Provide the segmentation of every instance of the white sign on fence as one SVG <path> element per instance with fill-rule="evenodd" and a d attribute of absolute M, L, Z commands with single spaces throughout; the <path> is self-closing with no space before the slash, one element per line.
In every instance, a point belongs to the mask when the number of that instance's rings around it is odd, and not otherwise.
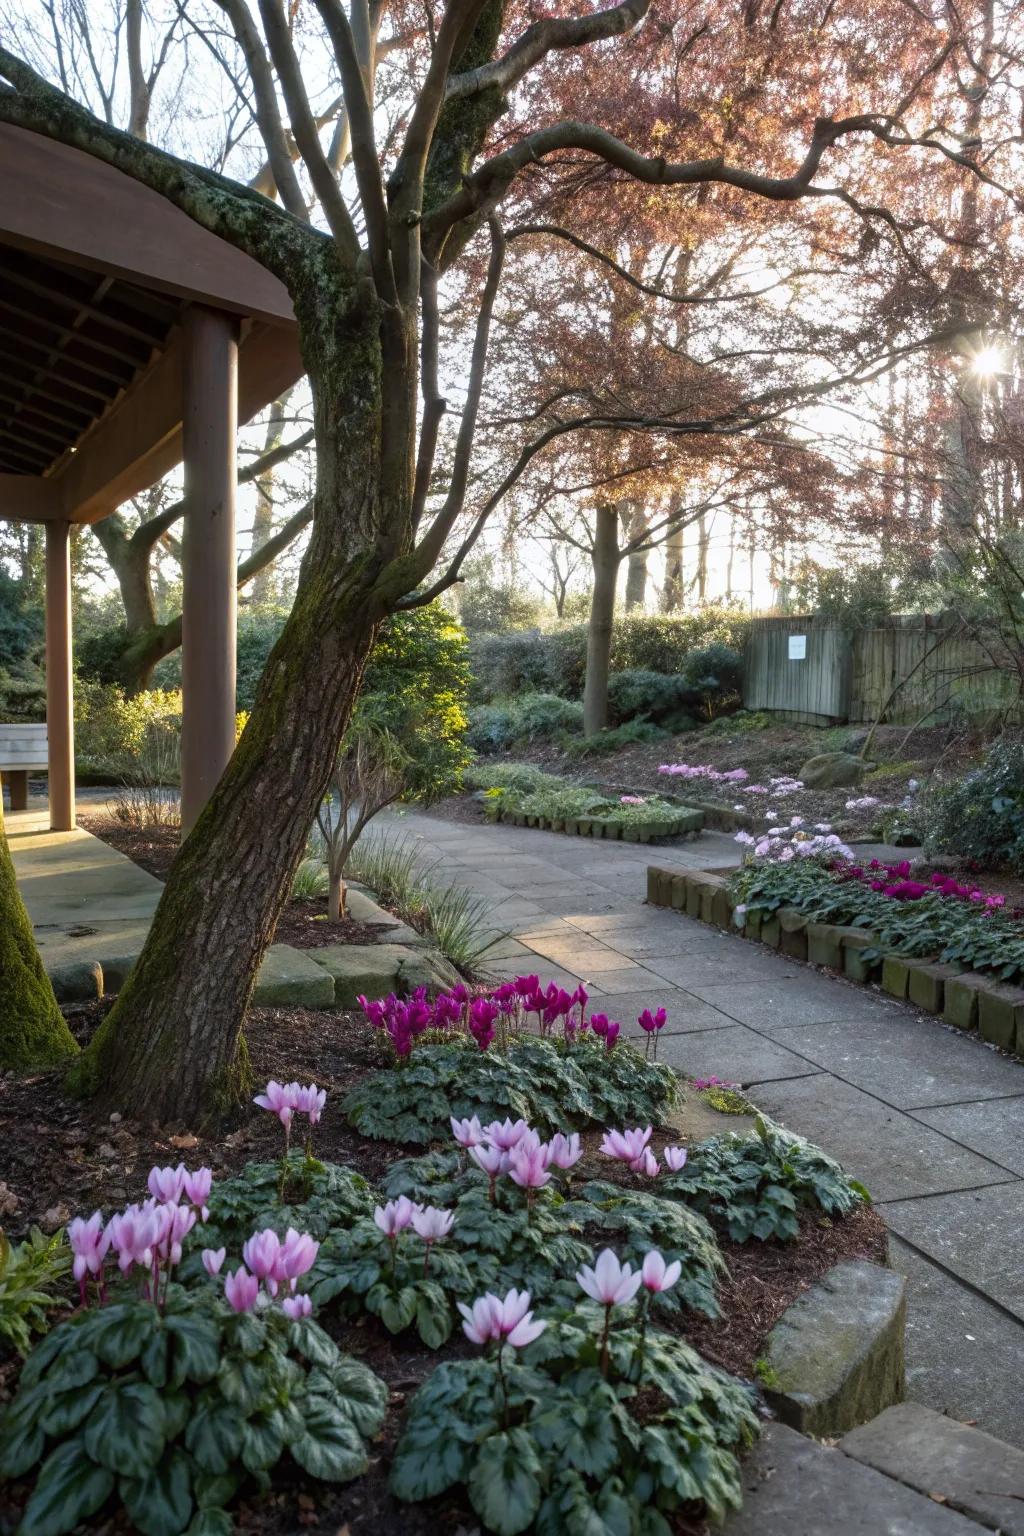
<path fill-rule="evenodd" d="M 806 646 L 807 638 L 805 634 L 790 634 L 788 638 L 788 660 L 806 660 Z"/>

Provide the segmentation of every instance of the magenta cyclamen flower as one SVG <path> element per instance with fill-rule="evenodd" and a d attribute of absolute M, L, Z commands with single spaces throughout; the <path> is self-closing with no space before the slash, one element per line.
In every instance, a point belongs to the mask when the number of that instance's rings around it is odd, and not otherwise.
<path fill-rule="evenodd" d="M 599 1255 L 593 1268 L 584 1265 L 576 1275 L 576 1280 L 586 1294 L 606 1307 L 626 1303 L 634 1298 L 642 1282 L 640 1271 L 634 1272 L 629 1264 L 621 1264 L 616 1255 L 609 1249 L 605 1249 Z"/>
<path fill-rule="evenodd" d="M 525 1139 L 509 1153 L 509 1177 L 521 1187 L 530 1190 L 542 1187 L 550 1181 L 548 1149 L 543 1144 L 531 1145 Z"/>
<path fill-rule="evenodd" d="M 202 1250 L 201 1257 L 204 1268 L 209 1275 L 214 1276 L 219 1274 L 226 1256 L 226 1249 L 222 1247 L 218 1250 L 208 1249 Z"/>
<path fill-rule="evenodd" d="M 568 1170 L 576 1164 L 582 1156 L 582 1150 L 578 1133 L 573 1133 L 567 1137 L 561 1133 L 556 1133 L 548 1144 L 550 1164 L 563 1170 Z"/>
<path fill-rule="evenodd" d="M 464 1319 L 463 1330 L 469 1340 L 481 1346 L 493 1341 L 506 1342 L 514 1348 L 521 1348 L 533 1342 L 545 1330 L 547 1323 L 533 1319 L 530 1309 L 530 1293 L 513 1290 L 508 1292 L 503 1300 L 492 1293 L 487 1293 L 475 1301 L 471 1307 L 459 1302 L 458 1307 Z"/>
<path fill-rule="evenodd" d="M 484 1144 L 485 1134 L 478 1118 L 475 1114 L 472 1118 L 457 1119 L 455 1116 L 449 1117 L 453 1136 L 459 1146 L 466 1150 Z"/>
<path fill-rule="evenodd" d="M 281 1305 L 284 1313 L 293 1321 L 310 1315 L 312 1311 L 312 1303 L 310 1297 L 304 1294 L 299 1294 L 284 1298 Z"/>
<path fill-rule="evenodd" d="M 645 1257 L 641 1271 L 642 1284 L 652 1294 L 662 1293 L 672 1288 L 681 1276 L 681 1264 L 678 1260 L 667 1265 L 661 1253 L 651 1249 Z"/>
<path fill-rule="evenodd" d="M 258 1298 L 260 1286 L 258 1278 L 247 1271 L 244 1266 L 240 1266 L 233 1274 L 229 1273 L 225 1277 L 224 1284 L 225 1298 L 236 1313 L 248 1312 L 254 1307 Z"/>
<path fill-rule="evenodd" d="M 535 975 L 515 977 L 513 984 L 519 997 L 523 999 L 529 998 L 539 990 L 539 977 Z"/>
<path fill-rule="evenodd" d="M 180 1201 L 185 1190 L 186 1180 L 188 1176 L 184 1165 L 180 1163 L 176 1168 L 166 1167 L 162 1168 L 155 1166 L 150 1170 L 147 1181 L 147 1186 L 154 1199 L 166 1203 L 176 1203 Z"/>
<path fill-rule="evenodd" d="M 414 1209 L 412 1217 L 412 1225 L 418 1236 L 429 1244 L 447 1237 L 451 1230 L 454 1222 L 454 1212 L 429 1206 L 419 1209 Z"/>
<path fill-rule="evenodd" d="M 374 1212 L 374 1220 L 379 1229 L 389 1238 L 393 1239 L 398 1233 L 411 1225 L 415 1212 L 420 1208 L 403 1195 L 396 1200 L 390 1201 L 383 1207 L 377 1206 Z"/>
<path fill-rule="evenodd" d="M 253 1103 L 274 1113 L 286 1128 L 290 1126 L 295 1105 L 289 1087 L 270 1079 L 263 1093 L 254 1097 Z"/>
<path fill-rule="evenodd" d="M 199 1209 L 203 1222 L 207 1220 L 209 1212 L 207 1206 L 213 1179 L 212 1171 L 205 1166 L 190 1173 L 186 1172 L 184 1182 L 184 1195 L 191 1204 Z"/>
<path fill-rule="evenodd" d="M 609 1130 L 605 1132 L 599 1150 L 606 1156 L 628 1163 L 637 1168 L 652 1134 L 651 1126 L 643 1129 L 637 1128 L 630 1130 Z"/>
<path fill-rule="evenodd" d="M 667 1021 L 667 1012 L 664 1007 L 660 1007 L 653 1013 L 647 1008 L 639 1015 L 638 1022 L 640 1028 L 649 1034 L 655 1031 L 660 1031 L 665 1025 Z"/>
<path fill-rule="evenodd" d="M 672 1172 L 680 1172 L 686 1163 L 688 1154 L 686 1148 L 677 1146 L 667 1147 L 663 1150 L 663 1155 L 666 1166 Z"/>

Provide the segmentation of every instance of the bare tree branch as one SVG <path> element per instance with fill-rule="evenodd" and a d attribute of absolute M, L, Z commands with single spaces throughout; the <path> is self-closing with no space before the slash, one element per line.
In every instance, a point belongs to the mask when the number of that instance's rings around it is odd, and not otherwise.
<path fill-rule="evenodd" d="M 445 90 L 445 100 L 456 99 L 477 94 L 493 86 L 506 93 L 550 52 L 578 47 L 621 35 L 637 26 L 647 14 L 652 0 L 623 0 L 620 4 L 607 10 L 579 18 L 547 19 L 532 23 L 502 57 L 469 71 L 448 78 Z"/>

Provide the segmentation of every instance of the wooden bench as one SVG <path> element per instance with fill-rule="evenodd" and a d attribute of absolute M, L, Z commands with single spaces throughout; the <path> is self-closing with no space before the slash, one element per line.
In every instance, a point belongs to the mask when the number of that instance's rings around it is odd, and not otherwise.
<path fill-rule="evenodd" d="M 12 811 L 26 810 L 28 806 L 28 781 L 30 771 L 46 770 L 48 766 L 47 725 L 38 723 L 20 723 L 16 724 L 0 724 L 0 779 L 7 782 L 10 791 Z"/>

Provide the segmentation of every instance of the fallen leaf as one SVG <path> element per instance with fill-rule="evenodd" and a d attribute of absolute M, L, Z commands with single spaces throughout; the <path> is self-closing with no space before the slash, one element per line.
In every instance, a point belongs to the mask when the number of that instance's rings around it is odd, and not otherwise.
<path fill-rule="evenodd" d="M 187 1134 L 183 1135 L 170 1137 L 170 1145 L 179 1150 L 191 1150 L 195 1148 L 199 1145 L 199 1140 L 194 1134 Z"/>

